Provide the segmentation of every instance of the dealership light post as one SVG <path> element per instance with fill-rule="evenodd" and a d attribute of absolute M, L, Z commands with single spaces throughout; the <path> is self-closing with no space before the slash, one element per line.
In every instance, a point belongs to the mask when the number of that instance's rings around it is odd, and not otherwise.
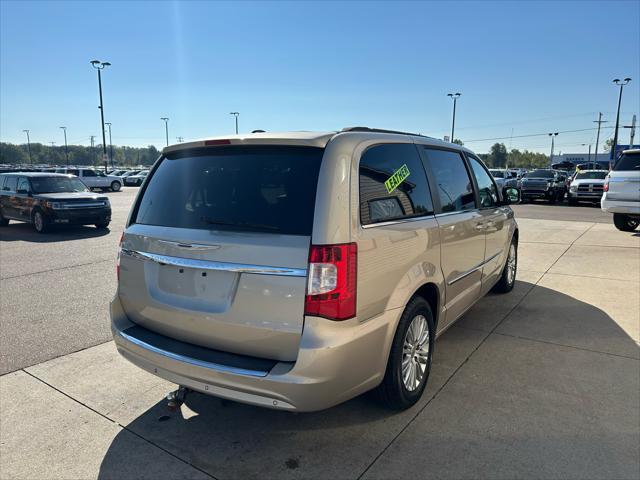
<path fill-rule="evenodd" d="M 32 164 L 32 159 L 30 147 L 30 139 L 29 134 L 30 130 L 26 129 L 22 131 L 26 133 L 28 149 L 29 163 Z"/>
<path fill-rule="evenodd" d="M 230 112 L 230 115 L 233 115 L 235 118 L 235 133 L 238 134 L 238 120 L 239 112 Z"/>
<path fill-rule="evenodd" d="M 111 127 L 112 123 L 110 122 L 104 122 L 106 123 L 104 124 L 108 126 L 109 136 L 109 153 L 111 166 L 113 169 L 114 165 L 113 155 L 112 140 Z"/>
<path fill-rule="evenodd" d="M 168 140 L 168 135 L 169 137 L 168 130 L 168 124 L 169 118 L 167 117 L 162 117 L 160 118 L 165 124 L 166 143 L 166 147 L 167 146 L 169 145 Z"/>
<path fill-rule="evenodd" d="M 58 127 L 63 130 L 64 134 L 65 150 L 65 155 L 67 167 L 69 164 L 69 158 L 68 153 L 67 138 L 66 131 L 67 127 L 65 126 Z"/>
<path fill-rule="evenodd" d="M 618 79 L 614 79 L 613 83 L 620 86 L 619 95 L 617 109 L 616 122 L 614 132 L 614 137 L 611 151 L 610 156 L 610 160 L 615 162 L 615 158 L 617 151 L 618 140 L 619 120 L 623 87 L 629 83 L 632 79 L 627 77 L 623 80 Z"/>
<path fill-rule="evenodd" d="M 95 69 L 96 69 L 98 74 L 99 94 L 100 104 L 99 108 L 101 113 L 101 121 L 102 137 L 103 157 L 105 172 L 106 174 L 107 168 L 107 155 L 106 146 L 105 125 L 104 118 L 103 97 L 102 93 L 101 72 L 104 68 L 112 65 L 108 62 L 102 62 L 98 60 L 93 60 L 90 62 Z"/>
<path fill-rule="evenodd" d="M 559 134 L 559 132 L 555 132 L 553 133 L 548 133 L 548 134 L 551 138 L 551 142 L 550 161 L 550 167 L 553 163 L 554 145 L 554 141 L 555 137 Z"/>
<path fill-rule="evenodd" d="M 588 162 L 591 162 L 591 144 L 588 144 L 588 158 Z M 582 143 L 581 146 L 587 146 L 587 144 Z"/>
<path fill-rule="evenodd" d="M 457 93 L 448 93 L 447 96 L 451 97 L 453 100 L 453 106 L 452 125 L 450 142 L 453 143 L 455 138 L 454 135 L 455 124 L 456 110 L 457 99 L 461 96 L 461 93 L 455 92 Z"/>

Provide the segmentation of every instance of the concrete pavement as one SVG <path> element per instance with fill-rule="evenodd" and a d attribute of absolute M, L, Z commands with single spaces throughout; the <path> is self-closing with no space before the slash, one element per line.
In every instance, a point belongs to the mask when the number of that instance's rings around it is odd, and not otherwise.
<path fill-rule="evenodd" d="M 521 228 L 519 280 L 512 294 L 487 296 L 437 341 L 432 374 L 420 404 L 401 414 L 386 411 L 364 396 L 323 412 L 296 415 L 227 402 L 194 393 L 178 413 L 168 414 L 162 397 L 174 386 L 130 365 L 118 356 L 111 341 L 0 376 L 0 479 L 9 478 L 377 478 L 639 478 L 640 465 L 640 235 L 619 232 L 607 224 L 519 219 Z"/>

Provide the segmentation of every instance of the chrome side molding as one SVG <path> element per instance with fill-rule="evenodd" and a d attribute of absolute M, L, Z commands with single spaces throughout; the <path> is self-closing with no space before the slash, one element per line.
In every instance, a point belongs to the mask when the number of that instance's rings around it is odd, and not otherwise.
<path fill-rule="evenodd" d="M 449 286 L 457 282 L 470 275 L 476 271 L 480 269 L 485 265 L 498 256 L 503 253 L 503 248 L 501 250 L 474 267 L 451 280 L 447 282 Z"/>
<path fill-rule="evenodd" d="M 205 270 L 266 275 L 301 277 L 307 277 L 307 269 L 281 267 L 211 261 L 170 256 L 122 248 L 121 253 L 124 255 L 142 260 L 151 261 L 163 265 L 168 265 L 185 268 L 191 268 Z"/>

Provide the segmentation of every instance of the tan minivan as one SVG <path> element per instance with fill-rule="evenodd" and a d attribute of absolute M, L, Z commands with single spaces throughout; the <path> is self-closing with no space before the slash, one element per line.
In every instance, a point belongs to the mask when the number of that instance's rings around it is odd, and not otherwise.
<path fill-rule="evenodd" d="M 422 396 L 429 375 L 435 339 L 489 291 L 508 292 L 514 287 L 517 262 L 518 227 L 508 204 L 519 199 L 517 189 L 499 190 L 484 164 L 467 148 L 419 135 L 357 127 L 329 133 L 256 133 L 179 144 L 165 148 L 137 197 L 121 241 L 118 266 L 118 291 L 111 305 L 112 330 L 119 353 L 139 367 L 190 390 L 260 406 L 293 411 L 312 411 L 327 408 L 375 388 L 383 402 L 395 409 L 409 408 Z"/>

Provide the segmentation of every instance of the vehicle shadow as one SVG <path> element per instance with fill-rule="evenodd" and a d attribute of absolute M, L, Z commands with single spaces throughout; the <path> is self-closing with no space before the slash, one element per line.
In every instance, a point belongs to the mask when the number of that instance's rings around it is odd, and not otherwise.
<path fill-rule="evenodd" d="M 368 394 L 322 412 L 294 414 L 244 405 L 194 393 L 189 395 L 180 412 L 169 413 L 163 398 L 131 422 L 113 440 L 101 463 L 99 479 L 175 477 L 201 474 L 173 457 L 217 478 L 357 478 L 396 437 L 434 394 L 445 398 L 431 402 L 411 426 L 420 428 L 422 447 L 416 446 L 411 453 L 397 449 L 389 450 L 384 456 L 394 455 L 392 462 L 401 466 L 406 456 L 435 478 L 449 476 L 455 463 L 456 477 L 492 477 L 491 472 L 513 477 L 625 478 L 638 467 L 637 449 L 628 425 L 638 425 L 638 345 L 604 310 L 555 290 L 519 281 L 513 296 L 491 294 L 465 315 L 463 326 L 452 327 L 438 339 L 431 378 L 422 402 L 406 412 L 390 412 L 373 401 Z M 452 404 L 451 393 L 461 389 L 467 393 Z M 506 326 L 507 333 L 495 333 L 476 351 L 477 346 L 492 331 L 500 332 Z M 478 360 L 477 356 L 499 358 L 488 363 Z M 580 396 L 563 394 L 571 391 L 589 392 Z M 451 415 L 440 415 L 440 410 L 456 410 Z M 616 357 L 597 352 L 615 353 Z M 482 456 L 495 449 L 488 458 Z"/>
<path fill-rule="evenodd" d="M 35 231 L 31 224 L 11 221 L 8 226 L 0 227 L 0 241 L 5 242 L 20 241 L 36 243 L 46 243 L 59 242 L 89 238 L 101 237 L 110 234 L 109 228 L 99 229 L 91 225 L 83 226 L 50 226 L 46 233 L 41 234 Z"/>

